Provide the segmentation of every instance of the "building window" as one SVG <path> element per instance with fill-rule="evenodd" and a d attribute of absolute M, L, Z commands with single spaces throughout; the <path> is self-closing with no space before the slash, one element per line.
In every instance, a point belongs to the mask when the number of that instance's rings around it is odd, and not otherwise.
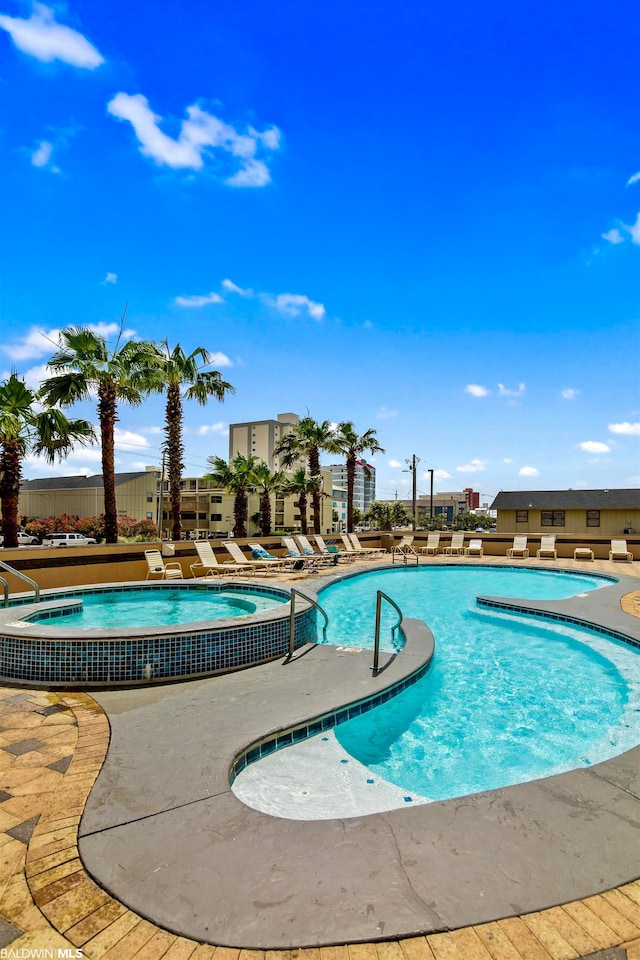
<path fill-rule="evenodd" d="M 516 523 L 524 523 L 528 522 L 528 510 L 516 510 Z"/>
<path fill-rule="evenodd" d="M 211 498 L 211 503 L 221 504 L 222 502 L 222 496 L 217 495 L 212 495 Z"/>
<path fill-rule="evenodd" d="M 154 499 L 154 494 L 148 492 L 146 495 L 146 499 L 147 503 L 152 503 Z"/>
<path fill-rule="evenodd" d="M 222 514 L 212 513 L 210 517 L 211 522 L 220 522 L 222 519 Z"/>
<path fill-rule="evenodd" d="M 541 526 L 565 527 L 565 510 L 543 510 L 541 513 Z"/>
<path fill-rule="evenodd" d="M 586 513 L 586 527 L 600 527 L 600 510 L 588 510 Z"/>
<path fill-rule="evenodd" d="M 151 512 L 147 512 L 146 514 L 146 518 L 149 520 L 153 519 L 153 517 Z"/>

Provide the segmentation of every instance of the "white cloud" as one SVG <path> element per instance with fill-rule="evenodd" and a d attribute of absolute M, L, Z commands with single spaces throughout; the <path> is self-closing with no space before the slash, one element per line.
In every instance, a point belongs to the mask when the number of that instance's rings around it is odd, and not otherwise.
<path fill-rule="evenodd" d="M 640 212 L 639 212 L 634 223 L 629 225 L 621 222 L 619 227 L 613 228 L 605 234 L 601 234 L 603 238 L 614 244 L 619 244 L 624 242 L 628 237 L 634 245 L 640 245 Z"/>
<path fill-rule="evenodd" d="M 510 464 L 514 462 L 513 461 L 512 458 L 503 458 L 503 462 L 506 464 Z"/>
<path fill-rule="evenodd" d="M 147 438 L 141 434 L 120 428 L 116 426 L 114 432 L 114 438 L 116 447 L 140 447 L 149 448 L 149 442 Z"/>
<path fill-rule="evenodd" d="M 529 466 L 523 466 L 518 472 L 518 476 L 532 477 L 536 477 L 539 475 L 539 471 L 537 468 Z"/>
<path fill-rule="evenodd" d="M 489 395 L 490 391 L 483 386 L 475 384 L 468 384 L 464 389 L 469 395 L 476 397 L 484 397 Z"/>
<path fill-rule="evenodd" d="M 613 228 L 605 233 L 601 234 L 601 237 L 610 243 L 616 245 L 624 242 L 624 238 L 621 232 L 618 228 Z"/>
<path fill-rule="evenodd" d="M 525 390 L 525 383 L 519 383 L 517 390 L 512 390 L 507 388 L 502 384 L 498 382 L 498 390 L 500 396 L 516 397 L 520 397 L 524 394 Z"/>
<path fill-rule="evenodd" d="M 394 459 L 393 459 L 389 461 L 388 466 L 394 468 L 398 468 L 402 467 L 402 464 L 398 461 Z"/>
<path fill-rule="evenodd" d="M 564 388 L 561 392 L 561 397 L 568 400 L 575 399 L 580 392 L 578 389 L 570 388 Z"/>
<path fill-rule="evenodd" d="M 477 458 L 464 465 L 456 467 L 456 472 L 463 473 L 472 473 L 484 471 L 486 468 L 486 462 Z"/>
<path fill-rule="evenodd" d="M 216 422 L 218 423 L 202 425 L 198 428 L 197 434 L 201 435 L 214 434 L 222 436 L 228 436 L 229 432 L 228 426 L 223 422 Z"/>
<path fill-rule="evenodd" d="M 397 417 L 398 414 L 396 410 L 391 410 L 383 406 L 379 410 L 377 416 L 381 419 L 388 419 Z"/>
<path fill-rule="evenodd" d="M 254 297 L 254 292 L 251 288 L 244 289 L 238 286 L 229 279 L 224 279 L 222 282 L 222 287 L 228 291 L 244 297 Z"/>
<path fill-rule="evenodd" d="M 608 428 L 612 433 L 626 435 L 640 435 L 640 422 L 637 423 L 623 422 L 616 424 L 609 424 Z"/>
<path fill-rule="evenodd" d="M 210 363 L 213 367 L 217 368 L 222 367 L 228 367 L 233 366 L 233 361 L 225 354 L 219 351 L 210 355 Z"/>
<path fill-rule="evenodd" d="M 276 151 L 280 143 L 280 132 L 274 126 L 260 133 L 250 126 L 247 133 L 241 134 L 233 127 L 194 104 L 186 108 L 187 119 L 182 121 L 177 138 L 173 138 L 162 131 L 159 126 L 163 118 L 153 113 L 146 98 L 141 94 L 130 95 L 119 91 L 107 105 L 108 112 L 118 119 L 128 121 L 132 126 L 140 144 L 140 152 L 149 157 L 158 165 L 179 169 L 202 170 L 206 160 L 210 160 L 214 151 L 222 151 L 234 159 L 237 169 L 224 180 L 228 185 L 238 187 L 262 187 L 270 181 L 270 173 L 265 162 L 256 156 L 259 149 Z"/>
<path fill-rule="evenodd" d="M 111 284 L 115 285 L 118 281 L 118 277 L 116 273 L 111 272 L 107 272 L 103 282 L 105 284 Z"/>
<path fill-rule="evenodd" d="M 281 312 L 292 317 L 298 316 L 301 312 L 306 311 L 311 318 L 315 320 L 321 321 L 327 313 L 323 304 L 310 300 L 307 296 L 295 294 L 284 293 L 276 296 L 272 301 L 272 305 Z"/>
<path fill-rule="evenodd" d="M 152 426 L 141 428 L 141 432 L 144 434 L 157 435 L 162 434 L 164 430 L 164 427 L 155 425 L 156 426 Z"/>
<path fill-rule="evenodd" d="M 38 146 L 31 155 L 31 161 L 32 165 L 39 168 L 46 167 L 50 161 L 53 149 L 53 143 L 44 140 L 39 142 Z"/>
<path fill-rule="evenodd" d="M 218 304 L 223 302 L 223 298 L 218 294 L 213 291 L 208 294 L 203 296 L 202 295 L 180 296 L 175 297 L 174 301 L 177 305 L 189 308 L 198 308 L 210 304 Z"/>
<path fill-rule="evenodd" d="M 93 70 L 105 62 L 101 54 L 83 35 L 69 27 L 57 23 L 52 9 L 41 3 L 34 3 L 32 16 L 28 19 L 15 18 L 5 15 L 0 15 L 0 27 L 9 33 L 15 46 L 24 53 L 46 63 L 58 60 L 80 68 Z"/>
<path fill-rule="evenodd" d="M 452 476 L 446 471 L 442 469 L 436 469 L 434 472 L 434 480 L 447 480 L 452 479 Z M 425 472 L 425 479 L 427 475 Z"/>
<path fill-rule="evenodd" d="M 586 452 L 597 454 L 610 452 L 610 448 L 606 443 L 595 441 L 585 441 L 578 444 L 579 448 Z"/>
<path fill-rule="evenodd" d="M 635 174 L 631 176 L 627 182 L 626 186 L 629 186 L 635 184 L 636 182 L 640 182 L 640 171 Z"/>
<path fill-rule="evenodd" d="M 5 353 L 13 360 L 18 361 L 31 359 L 55 352 L 58 348 L 58 341 L 60 334 L 60 328 L 52 328 L 48 329 L 38 326 L 34 326 L 21 338 L 11 343 L 0 343 L 0 350 Z M 100 322 L 86 325 L 93 332 L 107 340 L 119 333 L 120 323 L 111 323 Z M 131 329 L 125 329 L 122 336 L 125 341 L 135 336 L 135 331 Z"/>

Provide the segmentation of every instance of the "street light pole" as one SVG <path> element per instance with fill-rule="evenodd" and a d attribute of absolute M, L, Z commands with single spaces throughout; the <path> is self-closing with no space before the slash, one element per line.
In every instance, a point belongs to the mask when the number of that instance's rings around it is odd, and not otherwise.
<path fill-rule="evenodd" d="M 416 508 L 417 486 L 416 466 L 420 459 L 414 454 L 412 457 L 411 461 L 405 460 L 408 465 L 409 472 L 412 472 L 412 528 L 415 533 L 417 524 L 416 523 Z"/>
<path fill-rule="evenodd" d="M 434 469 L 429 467 L 430 481 L 430 519 L 433 520 L 433 509 L 434 487 Z"/>

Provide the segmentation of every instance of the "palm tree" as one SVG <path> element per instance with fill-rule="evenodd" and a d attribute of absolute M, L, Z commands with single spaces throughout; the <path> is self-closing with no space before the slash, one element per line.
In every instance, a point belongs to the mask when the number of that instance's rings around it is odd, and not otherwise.
<path fill-rule="evenodd" d="M 210 364 L 211 356 L 205 348 L 199 346 L 188 355 L 179 344 L 171 350 L 167 339 L 153 346 L 153 353 L 149 359 L 148 372 L 154 383 L 153 390 L 166 394 L 165 419 L 165 445 L 168 467 L 168 482 L 172 524 L 172 539 L 178 542 L 181 538 L 181 473 L 183 468 L 182 459 L 184 453 L 183 436 L 183 399 L 196 401 L 203 407 L 211 397 L 223 402 L 227 393 L 235 393 L 235 387 L 223 380 L 219 371 L 202 369 Z M 182 387 L 187 387 L 183 395 Z"/>
<path fill-rule="evenodd" d="M 117 543 L 118 535 L 115 483 L 115 426 L 118 421 L 117 402 L 123 400 L 133 405 L 139 405 L 150 390 L 147 361 L 152 345 L 147 342 L 130 341 L 120 346 L 124 328 L 124 312 L 113 350 L 109 348 L 105 338 L 86 327 L 68 327 L 59 334 L 59 349 L 49 360 L 47 366 L 58 373 L 45 381 L 39 395 L 50 405 L 69 406 L 76 402 L 89 400 L 95 391 L 98 398 L 98 415 L 102 457 L 102 469 L 104 493 L 105 543 Z"/>
<path fill-rule="evenodd" d="M 270 535 L 272 531 L 271 495 L 281 493 L 287 488 L 288 480 L 283 470 L 272 471 L 266 463 L 260 462 L 253 471 L 253 479 L 255 488 L 260 495 L 259 523 L 262 536 L 266 537 Z"/>
<path fill-rule="evenodd" d="M 347 532 L 354 532 L 354 496 L 355 478 L 357 461 L 365 452 L 376 453 L 384 453 L 384 449 L 380 445 L 376 438 L 376 431 L 372 429 L 367 430 L 363 435 L 357 435 L 352 422 L 346 421 L 338 424 L 336 435 L 336 443 L 340 451 L 346 458 L 347 482 Z M 370 472 L 367 466 L 363 465 L 365 476 L 368 480 Z"/>
<path fill-rule="evenodd" d="M 301 534 L 306 535 L 308 531 L 307 512 L 308 496 L 321 488 L 322 478 L 318 476 L 314 477 L 310 477 L 307 473 L 305 468 L 301 467 L 296 470 L 287 482 L 286 492 L 297 496 L 297 504 L 300 512 Z"/>
<path fill-rule="evenodd" d="M 211 472 L 205 475 L 205 479 L 212 481 L 216 486 L 224 488 L 230 493 L 234 493 L 234 522 L 233 535 L 237 538 L 243 538 L 247 536 L 248 501 L 248 494 L 254 490 L 254 472 L 259 462 L 257 458 L 251 455 L 247 457 L 238 453 L 228 464 L 222 457 L 209 457 L 207 461 L 211 468 Z"/>
<path fill-rule="evenodd" d="M 335 453 L 339 452 L 335 439 L 335 433 L 330 421 L 317 422 L 308 416 L 299 420 L 292 431 L 284 435 L 274 449 L 274 455 L 279 456 L 281 465 L 286 468 L 306 459 L 309 477 L 321 478 L 320 459 L 320 451 L 325 450 Z M 321 534 L 321 514 L 320 510 L 321 494 L 321 483 L 317 483 L 312 492 L 314 533 Z"/>
<path fill-rule="evenodd" d="M 395 526 L 402 526 L 407 525 L 410 521 L 410 517 L 403 505 L 397 501 L 389 502 L 377 501 L 373 501 L 369 506 L 366 517 L 376 529 L 381 529 L 389 532 Z"/>
<path fill-rule="evenodd" d="M 40 410 L 38 395 L 27 387 L 25 383 L 14 372 L 0 386 L 0 493 L 4 547 L 18 547 L 18 503 L 22 474 L 22 461 L 30 453 L 44 456 L 49 463 L 53 463 L 58 457 L 62 459 L 70 454 L 75 443 L 85 444 L 95 439 L 94 429 L 87 420 L 70 420 L 58 409 L 47 406 Z"/>

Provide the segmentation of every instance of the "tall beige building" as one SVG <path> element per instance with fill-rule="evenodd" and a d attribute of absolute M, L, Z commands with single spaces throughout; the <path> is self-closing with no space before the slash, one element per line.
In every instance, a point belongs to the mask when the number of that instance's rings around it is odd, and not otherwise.
<path fill-rule="evenodd" d="M 238 453 L 246 457 L 254 456 L 266 462 L 271 470 L 276 470 L 280 468 L 279 460 L 274 455 L 274 449 L 283 436 L 291 432 L 299 422 L 299 416 L 294 413 L 281 413 L 276 419 L 230 424 L 229 433 L 229 458 L 230 462 Z M 306 465 L 301 461 L 300 466 Z"/>

